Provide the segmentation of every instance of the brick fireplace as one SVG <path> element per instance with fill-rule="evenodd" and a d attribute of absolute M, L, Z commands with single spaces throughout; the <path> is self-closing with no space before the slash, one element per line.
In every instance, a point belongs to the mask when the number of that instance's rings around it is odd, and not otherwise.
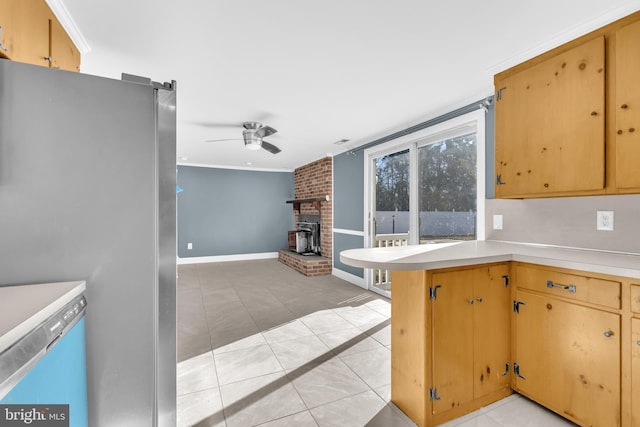
<path fill-rule="evenodd" d="M 319 218 L 320 226 L 320 243 L 319 254 L 307 255 L 302 255 L 289 248 L 279 250 L 279 261 L 307 276 L 314 276 L 331 274 L 332 268 L 332 186 L 332 157 L 327 157 L 296 169 L 294 173 L 294 179 L 295 199 L 286 202 L 291 203 L 296 226 L 308 218 Z M 289 231 L 290 236 L 298 230 Z"/>

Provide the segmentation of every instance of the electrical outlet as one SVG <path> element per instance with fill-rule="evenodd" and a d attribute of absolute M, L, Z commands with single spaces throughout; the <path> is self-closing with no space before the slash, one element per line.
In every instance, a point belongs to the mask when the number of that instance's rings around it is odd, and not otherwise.
<path fill-rule="evenodd" d="M 493 229 L 496 230 L 502 230 L 503 228 L 503 215 L 501 214 L 497 214 L 493 215 Z"/>
<path fill-rule="evenodd" d="M 192 250 L 193 248 L 193 247 L 192 243 L 187 243 L 187 248 L 188 250 Z"/>
<path fill-rule="evenodd" d="M 597 211 L 597 230 L 612 231 L 614 230 L 614 211 Z"/>

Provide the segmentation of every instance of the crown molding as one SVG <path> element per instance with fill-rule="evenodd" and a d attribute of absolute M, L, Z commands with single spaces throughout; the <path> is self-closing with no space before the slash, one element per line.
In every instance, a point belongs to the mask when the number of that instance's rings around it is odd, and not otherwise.
<path fill-rule="evenodd" d="M 66 7 L 63 2 L 63 0 L 45 0 L 56 17 L 62 26 L 66 31 L 80 52 L 82 54 L 86 54 L 91 51 L 91 48 Z"/>

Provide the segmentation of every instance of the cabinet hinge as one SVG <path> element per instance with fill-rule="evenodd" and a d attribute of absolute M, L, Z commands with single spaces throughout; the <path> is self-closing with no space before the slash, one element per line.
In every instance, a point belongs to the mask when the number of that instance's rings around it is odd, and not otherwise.
<path fill-rule="evenodd" d="M 429 293 L 430 299 L 435 300 L 437 297 L 437 289 L 442 287 L 440 286 L 442 285 L 437 285 L 433 287 L 430 287 L 429 289 Z"/>
<path fill-rule="evenodd" d="M 514 361 L 513 366 L 513 370 L 515 375 L 524 380 L 527 380 L 525 379 L 527 378 L 520 374 L 520 367 L 518 363 Z"/>
<path fill-rule="evenodd" d="M 515 300 L 513 302 L 513 311 L 516 313 L 520 313 L 520 305 L 526 305 L 524 302 Z"/>
<path fill-rule="evenodd" d="M 506 289 L 509 285 L 509 276 L 507 275 L 503 275 L 502 278 L 504 281 L 504 285 Z"/>
<path fill-rule="evenodd" d="M 509 367 L 510 365 L 508 361 L 505 364 L 505 370 L 502 374 L 502 376 L 507 376 L 509 373 Z"/>
<path fill-rule="evenodd" d="M 497 102 L 498 100 L 499 102 L 502 98 L 502 92 L 508 88 L 506 86 L 497 90 L 496 95 Z"/>
<path fill-rule="evenodd" d="M 437 388 L 430 388 L 429 391 L 429 400 L 434 401 L 432 400 L 436 400 L 436 401 L 441 399 L 437 394 Z"/>
<path fill-rule="evenodd" d="M 5 47 L 2 43 L 3 39 L 2 34 L 2 26 L 0 26 L 0 50 L 7 52 L 8 51 L 7 47 Z"/>

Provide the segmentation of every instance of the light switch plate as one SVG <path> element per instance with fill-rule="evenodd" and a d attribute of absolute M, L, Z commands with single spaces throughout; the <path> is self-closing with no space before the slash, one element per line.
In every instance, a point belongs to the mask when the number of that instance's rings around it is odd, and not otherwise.
<path fill-rule="evenodd" d="M 493 229 L 496 230 L 502 230 L 503 228 L 503 215 L 501 214 L 497 214 L 493 215 Z"/>
<path fill-rule="evenodd" d="M 597 230 L 608 231 L 614 231 L 614 211 L 597 211 Z"/>

